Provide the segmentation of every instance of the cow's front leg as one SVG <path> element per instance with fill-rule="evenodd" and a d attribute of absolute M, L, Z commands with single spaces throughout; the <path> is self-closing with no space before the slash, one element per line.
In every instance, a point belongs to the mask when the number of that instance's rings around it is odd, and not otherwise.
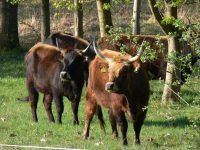
<path fill-rule="evenodd" d="M 85 119 L 85 125 L 83 135 L 86 140 L 89 136 L 90 124 L 94 115 L 94 114 L 96 110 L 97 105 L 94 99 L 92 98 L 89 97 L 91 96 L 87 96 L 90 94 L 86 94 L 86 101 L 85 116 L 86 114 Z"/>
<path fill-rule="evenodd" d="M 62 114 L 64 110 L 63 97 L 59 95 L 54 95 L 54 98 L 57 112 L 57 122 L 61 124 L 62 122 Z"/>
<path fill-rule="evenodd" d="M 127 133 L 128 125 L 125 115 L 126 114 L 122 111 L 117 111 L 119 112 L 114 112 L 116 117 L 117 122 L 119 125 L 121 129 L 122 137 L 122 143 L 123 145 L 127 145 L 128 144 L 127 139 Z"/>
<path fill-rule="evenodd" d="M 78 114 L 78 110 L 80 99 L 80 97 L 73 102 L 71 102 L 71 106 L 73 113 L 73 124 L 75 125 L 79 125 Z"/>

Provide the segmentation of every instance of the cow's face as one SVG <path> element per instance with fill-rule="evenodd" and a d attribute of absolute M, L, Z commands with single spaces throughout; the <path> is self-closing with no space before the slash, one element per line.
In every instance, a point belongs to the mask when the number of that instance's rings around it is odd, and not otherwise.
<path fill-rule="evenodd" d="M 127 87 L 130 82 L 131 78 L 131 74 L 134 72 L 138 71 L 138 70 L 140 67 L 140 63 L 135 62 L 133 63 L 128 63 L 123 60 L 119 62 L 118 60 L 117 62 L 113 60 L 110 62 L 108 62 L 108 67 L 109 65 L 108 72 L 109 79 L 105 86 L 105 90 L 109 92 L 113 92 L 121 94 Z"/>
<path fill-rule="evenodd" d="M 130 69 L 130 65 L 117 62 L 113 61 L 112 61 L 108 63 L 109 69 L 108 67 L 108 72 L 109 80 L 106 84 L 105 86 L 105 90 L 109 92 L 114 92 L 118 93 L 123 90 L 122 89 L 124 86 L 126 80 L 127 82 L 128 78 L 129 70 Z"/>
<path fill-rule="evenodd" d="M 124 92 L 125 88 L 126 90 L 128 85 L 129 84 L 131 79 L 131 75 L 133 72 L 137 72 L 140 67 L 140 63 L 137 61 L 141 55 L 142 53 L 142 49 L 140 49 L 137 55 L 133 57 L 129 55 L 125 56 L 121 56 L 119 52 L 110 52 L 113 58 L 105 56 L 99 51 L 101 50 L 96 49 L 95 44 L 93 45 L 94 49 L 98 57 L 100 57 L 100 58 L 108 63 L 108 73 L 109 79 L 107 83 L 105 85 L 105 90 L 109 92 L 120 93 L 120 94 Z"/>
<path fill-rule="evenodd" d="M 84 56 L 80 55 L 81 54 L 74 50 L 68 50 L 68 52 L 63 54 L 64 58 L 63 56 L 63 68 L 61 72 L 60 73 L 60 77 L 62 81 L 69 81 L 73 80 L 73 78 L 77 76 L 78 75 L 80 75 L 76 73 L 83 69 L 83 64 Z"/>
<path fill-rule="evenodd" d="M 60 47 L 61 52 L 63 56 L 63 69 L 60 74 L 60 77 L 62 81 L 68 81 L 73 80 L 74 77 L 80 76 L 81 71 L 83 74 L 83 67 L 87 62 L 87 57 L 86 53 L 90 47 L 91 46 L 91 42 L 86 48 L 82 50 L 78 49 L 61 49 Z M 59 48 L 58 40 L 56 40 L 57 42 L 57 47 Z"/>

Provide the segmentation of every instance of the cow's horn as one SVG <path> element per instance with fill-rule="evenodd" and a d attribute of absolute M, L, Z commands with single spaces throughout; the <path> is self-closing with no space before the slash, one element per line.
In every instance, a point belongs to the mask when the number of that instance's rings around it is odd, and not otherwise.
<path fill-rule="evenodd" d="M 96 45 L 94 41 L 93 42 L 93 47 L 95 52 L 98 57 L 108 62 L 110 62 L 111 59 L 103 55 L 99 49 L 95 47 L 97 46 Z"/>
<path fill-rule="evenodd" d="M 137 56 L 132 57 L 127 60 L 127 63 L 131 63 L 139 59 L 141 56 L 143 52 L 144 39 L 142 43 L 142 44 L 137 54 L 135 55 Z"/>
<path fill-rule="evenodd" d="M 59 42 L 57 38 L 56 39 L 56 45 L 59 50 L 60 50 Z"/>
<path fill-rule="evenodd" d="M 90 42 L 88 46 L 83 50 L 81 50 L 81 53 L 86 53 L 90 46 L 91 46 L 92 42 Z"/>

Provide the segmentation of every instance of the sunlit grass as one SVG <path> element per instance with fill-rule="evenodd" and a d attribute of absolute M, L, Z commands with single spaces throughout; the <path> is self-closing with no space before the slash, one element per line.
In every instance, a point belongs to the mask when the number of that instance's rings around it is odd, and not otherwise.
<path fill-rule="evenodd" d="M 199 85 L 193 84 L 189 86 L 185 85 L 182 88 L 181 97 L 189 104 L 181 103 L 171 103 L 166 107 L 162 107 L 160 104 L 162 93 L 163 81 L 150 81 L 152 93 L 150 99 L 149 110 L 143 127 L 141 133 L 141 145 L 137 147 L 134 143 L 134 133 L 132 124 L 129 120 L 128 135 L 128 146 L 126 147 L 122 146 L 120 137 L 117 139 L 111 139 L 111 128 L 109 122 L 107 110 L 103 109 L 104 118 L 106 122 L 106 134 L 101 130 L 96 115 L 91 124 L 90 137 L 88 140 L 84 140 L 82 134 L 84 126 L 84 119 L 85 113 L 84 109 L 85 105 L 85 89 L 83 92 L 79 110 L 79 114 L 80 126 L 73 126 L 72 119 L 72 113 L 70 103 L 66 98 L 64 99 L 65 109 L 63 115 L 63 124 L 61 125 L 48 122 L 47 116 L 42 101 L 42 96 L 41 94 L 38 106 L 38 116 L 39 122 L 35 123 L 32 121 L 30 107 L 28 102 L 19 101 L 19 99 L 27 95 L 24 74 L 24 66 L 23 62 L 25 51 L 21 51 L 7 52 L 0 53 L 0 144 L 7 144 L 34 145 L 73 148 L 111 150 L 127 149 L 146 150 L 164 149 L 172 150 L 177 149 L 182 150 L 195 149 L 199 149 L 200 145 L 200 104 L 199 93 L 200 89 Z M 53 111 L 55 118 L 56 116 L 55 106 L 53 102 Z M 199 78 L 194 78 L 194 82 L 199 82 Z"/>

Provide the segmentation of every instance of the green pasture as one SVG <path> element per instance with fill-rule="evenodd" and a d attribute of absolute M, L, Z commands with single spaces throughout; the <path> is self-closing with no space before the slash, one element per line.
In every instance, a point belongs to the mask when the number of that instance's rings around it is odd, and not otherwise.
<path fill-rule="evenodd" d="M 162 150 L 196 150 L 200 149 L 200 88 L 199 84 L 200 78 L 194 75 L 193 76 L 188 83 L 183 86 L 180 95 L 183 99 L 178 103 L 171 103 L 166 107 L 161 107 L 160 102 L 162 94 L 163 81 L 150 81 L 152 93 L 150 99 L 149 108 L 147 116 L 141 132 L 141 145 L 137 147 L 134 143 L 134 134 L 131 121 L 129 121 L 128 136 L 128 146 L 122 146 L 120 138 L 116 139 L 112 139 L 111 134 L 111 128 L 109 122 L 107 111 L 105 108 L 103 111 L 106 124 L 106 132 L 104 133 L 100 128 L 97 117 L 95 116 L 91 124 L 90 137 L 88 140 L 84 140 L 82 134 L 84 126 L 85 89 L 83 92 L 79 110 L 79 114 L 80 126 L 73 126 L 72 119 L 72 112 L 70 107 L 70 103 L 66 98 L 64 99 L 65 109 L 63 115 L 63 124 L 61 125 L 48 122 L 46 113 L 42 103 L 42 96 L 41 94 L 38 106 L 38 116 L 39 122 L 35 123 L 32 121 L 30 107 L 29 103 L 18 100 L 27 95 L 24 74 L 24 66 L 23 59 L 24 61 L 25 50 L 17 49 L 16 50 L 7 52 L 0 52 L 0 144 L 34 145 L 37 146 L 63 147 L 70 148 L 108 150 L 135 149 L 138 150 L 153 150 L 157 149 Z M 0 149 L 12 149 L 8 147 L 0 147 Z M 53 109 L 56 118 L 55 107 L 53 103 Z M 27 148 L 18 148 L 21 149 L 29 149 Z"/>

